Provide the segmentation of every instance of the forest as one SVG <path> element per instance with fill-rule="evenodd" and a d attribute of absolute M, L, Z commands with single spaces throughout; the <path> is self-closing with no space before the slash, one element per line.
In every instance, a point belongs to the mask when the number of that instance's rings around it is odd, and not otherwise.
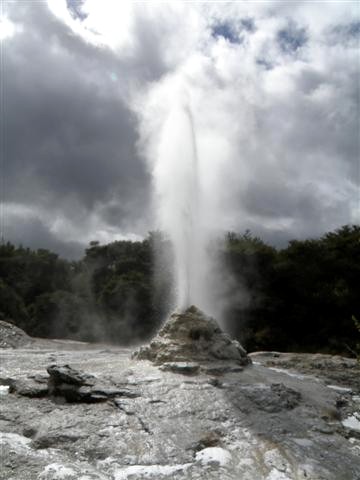
<path fill-rule="evenodd" d="M 359 345 L 360 291 L 360 226 L 348 225 L 315 239 L 290 241 L 285 249 L 275 249 L 247 231 L 242 234 L 230 232 L 217 244 L 217 255 L 231 286 L 227 294 L 223 316 L 227 331 L 240 340 L 248 351 L 269 350 L 304 352 L 319 352 L 355 356 Z M 0 245 L 0 319 L 14 323 L 32 336 L 106 342 L 124 345 L 132 345 L 153 335 L 172 308 L 172 276 L 165 261 L 159 266 L 156 252 L 170 250 L 169 243 L 159 232 L 152 232 L 142 242 L 118 241 L 102 246 L 96 241 L 91 242 L 80 261 L 69 261 L 46 249 L 34 250 L 7 242 Z"/>

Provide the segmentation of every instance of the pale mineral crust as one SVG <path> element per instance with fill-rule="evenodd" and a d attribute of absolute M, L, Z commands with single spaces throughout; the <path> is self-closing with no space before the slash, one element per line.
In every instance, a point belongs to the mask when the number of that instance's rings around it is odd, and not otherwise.
<path fill-rule="evenodd" d="M 239 342 L 233 339 L 227 334 L 222 331 L 218 324 L 213 318 L 206 315 L 195 306 L 191 306 L 183 313 L 173 313 L 163 326 L 149 345 L 142 347 L 133 353 L 133 358 L 144 360 L 149 360 L 157 364 L 162 364 L 168 362 L 224 362 L 233 362 L 240 365 L 246 365 L 252 362 L 246 352 Z"/>

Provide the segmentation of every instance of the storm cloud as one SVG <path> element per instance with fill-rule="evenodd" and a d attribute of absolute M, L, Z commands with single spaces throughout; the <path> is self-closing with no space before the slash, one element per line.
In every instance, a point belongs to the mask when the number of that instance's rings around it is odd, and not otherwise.
<path fill-rule="evenodd" d="M 209 222 L 221 230 L 251 230 L 270 242 L 283 245 L 289 238 L 315 236 L 342 225 L 359 221 L 359 16 L 352 4 L 326 4 L 326 16 L 317 4 L 291 3 L 291 8 L 285 4 L 195 4 L 177 3 L 132 4 L 125 2 L 67 2 L 59 0 L 55 2 L 5 2 L 2 25 L 3 79 L 2 117 L 3 127 L 3 210 L 2 227 L 4 238 L 36 248 L 47 247 L 69 257 L 77 257 L 90 240 L 110 241 L 122 238 L 140 238 L 156 227 L 151 206 L 151 144 L 165 114 L 172 87 L 180 78 L 190 92 L 202 164 L 201 171 L 209 208 Z"/>

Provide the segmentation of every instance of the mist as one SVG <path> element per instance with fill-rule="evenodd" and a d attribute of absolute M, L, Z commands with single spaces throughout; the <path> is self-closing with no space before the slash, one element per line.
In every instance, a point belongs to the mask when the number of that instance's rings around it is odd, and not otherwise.
<path fill-rule="evenodd" d="M 97 302 L 105 301 L 121 309 L 127 324 L 138 316 L 148 292 L 138 299 L 134 293 L 152 278 L 161 291 L 154 296 L 159 304 L 167 291 L 167 312 L 193 303 L 221 321 L 228 304 L 246 308 L 250 301 L 245 283 L 234 277 L 218 252 L 225 232 L 251 232 L 273 246 L 286 247 L 290 238 L 307 239 L 358 221 L 358 35 L 358 11 L 352 5 L 328 4 L 326 17 L 319 5 L 235 3 L 224 6 L 220 4 L 164 3 L 150 5 L 108 2 L 106 6 L 87 0 L 74 7 L 71 2 L 56 0 L 37 4 L 9 2 L 3 8 L 9 31 L 4 33 L 4 90 L 8 115 L 4 118 L 6 137 L 5 185 L 3 230 L 5 240 L 54 250 L 69 258 L 78 258 L 92 239 L 109 245 L 118 240 L 143 241 L 150 231 L 160 230 L 171 240 L 172 252 L 164 252 L 161 241 L 155 248 L 154 272 L 142 264 L 139 279 L 127 278 L 124 265 L 113 273 L 111 264 L 97 287 Z M 129 303 L 119 301 L 122 292 Z M 171 283 L 171 294 L 163 285 Z"/>

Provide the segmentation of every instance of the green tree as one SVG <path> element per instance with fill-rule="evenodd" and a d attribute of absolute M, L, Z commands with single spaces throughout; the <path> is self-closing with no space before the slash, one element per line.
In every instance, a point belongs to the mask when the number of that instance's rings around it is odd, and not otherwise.
<path fill-rule="evenodd" d="M 28 319 L 28 314 L 22 298 L 10 287 L 0 278 L 0 307 L 1 315 L 5 320 L 16 324 L 26 330 Z"/>

